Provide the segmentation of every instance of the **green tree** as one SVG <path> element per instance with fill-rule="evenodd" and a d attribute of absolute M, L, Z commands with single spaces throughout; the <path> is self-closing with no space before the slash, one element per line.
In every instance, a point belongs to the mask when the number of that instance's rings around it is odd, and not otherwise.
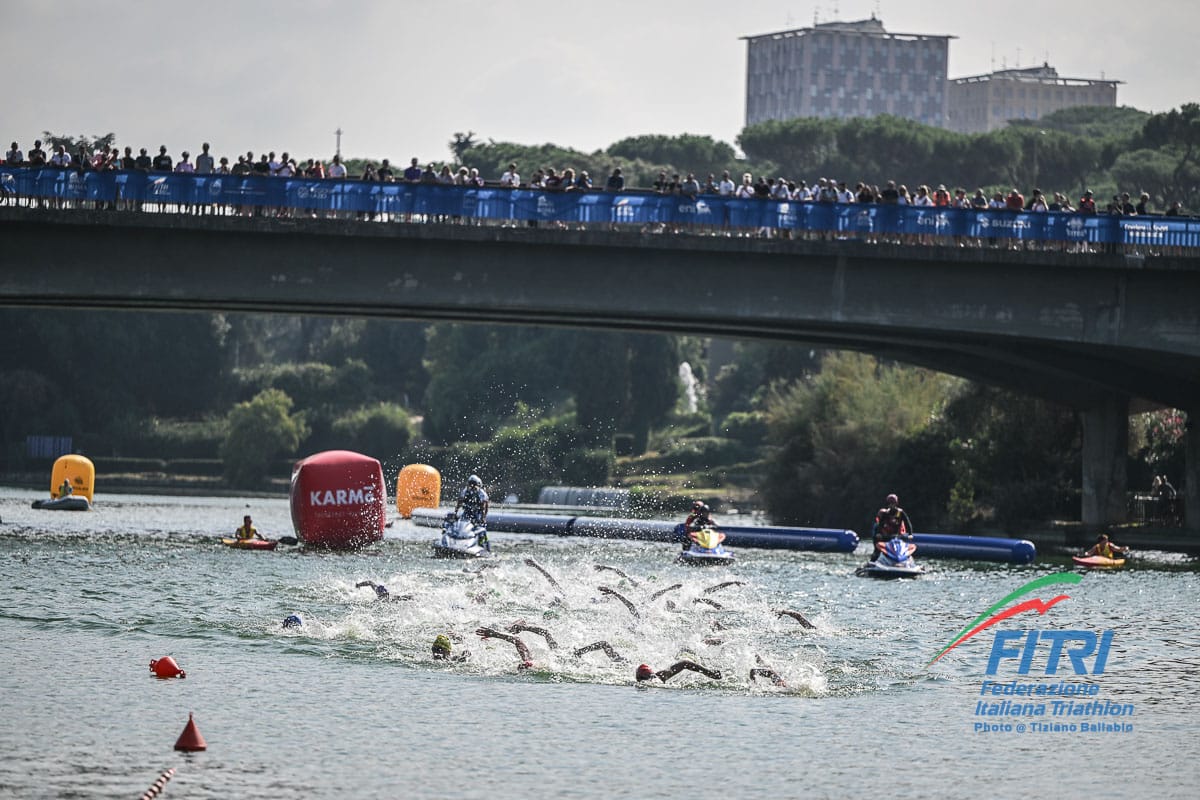
<path fill-rule="evenodd" d="M 903 448 L 940 416 L 948 400 L 961 386 L 960 380 L 922 369 L 883 364 L 872 357 L 854 353 L 827 353 L 819 373 L 772 394 L 767 410 L 771 440 L 778 443 L 769 458 L 762 489 L 770 517 L 783 523 L 836 526 L 867 525 L 880 499 L 890 491 L 913 495 L 927 492 L 932 473 L 923 464 L 908 460 Z M 945 470 L 939 467 L 935 474 L 945 475 Z"/>
<path fill-rule="evenodd" d="M 226 479 L 231 486 L 239 488 L 255 488 L 262 485 L 268 476 L 271 463 L 275 458 L 295 453 L 300 442 L 308 433 L 302 414 L 292 415 L 292 399 L 278 389 L 267 389 L 255 396 L 252 400 L 235 405 L 228 415 L 228 430 L 220 449 Z"/>

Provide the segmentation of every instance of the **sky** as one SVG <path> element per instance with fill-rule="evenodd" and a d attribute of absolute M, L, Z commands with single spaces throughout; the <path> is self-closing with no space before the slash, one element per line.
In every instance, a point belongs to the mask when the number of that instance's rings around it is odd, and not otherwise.
<path fill-rule="evenodd" d="M 406 162 L 449 159 L 454 132 L 473 132 L 476 139 L 563 146 L 591 152 L 633 135 L 696 133 L 733 144 L 745 124 L 746 44 L 741 37 L 878 15 L 889 32 L 950 35 L 950 78 L 1048 62 L 1064 77 L 1120 79 L 1117 103 L 1159 113 L 1199 99 L 1200 57 L 1194 43 L 1200 27 L 1200 4 L 1178 0 L 974 3 L 951 0 L 832 0 L 788 3 L 757 0 L 606 0 L 602 3 L 556 0 L 203 0 L 3 0 L 0 48 L 6 81 L 0 139 L 19 142 L 25 152 L 43 131 L 69 135 L 116 133 L 118 145 L 196 152 L 205 140 L 217 156 L 273 150 L 301 158 L 330 158 L 340 138 L 342 155 Z"/>

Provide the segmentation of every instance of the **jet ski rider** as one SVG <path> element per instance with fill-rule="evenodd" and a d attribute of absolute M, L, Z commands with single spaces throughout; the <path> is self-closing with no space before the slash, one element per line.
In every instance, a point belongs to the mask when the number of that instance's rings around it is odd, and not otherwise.
<path fill-rule="evenodd" d="M 715 529 L 717 525 L 711 516 L 711 508 L 702 501 L 698 500 L 693 503 L 691 512 L 685 521 L 684 526 L 687 536 L 682 544 L 682 549 L 686 551 L 694 540 L 693 534 L 705 528 Z"/>
<path fill-rule="evenodd" d="M 913 526 L 905 510 L 898 505 L 898 497 L 895 493 L 887 495 L 885 501 L 887 505 L 878 511 L 872 528 L 874 546 L 870 561 L 876 561 L 882 545 L 893 538 L 899 537 L 907 541 L 912 541 Z"/>
<path fill-rule="evenodd" d="M 467 484 L 461 491 L 454 512 L 456 516 L 461 511 L 466 520 L 482 528 L 486 528 L 489 505 L 489 498 L 483 487 L 483 482 L 479 476 L 472 474 L 467 478 Z M 485 532 L 479 536 L 479 543 L 490 552 L 490 546 Z"/>

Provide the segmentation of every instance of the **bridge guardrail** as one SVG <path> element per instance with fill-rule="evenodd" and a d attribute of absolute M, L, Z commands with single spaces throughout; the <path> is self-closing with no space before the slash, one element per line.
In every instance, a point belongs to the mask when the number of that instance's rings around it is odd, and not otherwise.
<path fill-rule="evenodd" d="M 1089 245 L 1156 246 L 1166 248 L 1200 248 L 1200 218 L 1147 216 L 1132 217 L 1064 212 L 1024 212 L 869 204 L 839 204 L 761 199 L 741 199 L 704 194 L 695 197 L 634 192 L 554 191 L 524 188 L 480 187 L 249 175 L 203 175 L 130 171 L 80 172 L 71 169 L 0 167 L 0 192 L 10 198 L 33 198 L 58 204 L 82 203 L 111 204 L 129 208 L 219 206 L 237 209 L 287 209 L 326 215 L 374 215 L 394 218 L 503 220 L 590 225 L 664 225 L 685 229 L 763 229 L 826 233 L 855 238 L 886 236 L 913 237 L 914 241 L 951 237 L 985 242 L 997 239 Z"/>

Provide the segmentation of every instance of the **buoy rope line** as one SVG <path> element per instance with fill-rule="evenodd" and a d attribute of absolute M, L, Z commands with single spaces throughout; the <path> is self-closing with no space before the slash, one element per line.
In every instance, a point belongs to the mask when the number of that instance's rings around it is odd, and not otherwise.
<path fill-rule="evenodd" d="M 141 796 L 140 800 L 152 800 L 160 795 L 166 785 L 175 774 L 176 769 L 172 767 L 162 772 L 146 792 Z"/>

